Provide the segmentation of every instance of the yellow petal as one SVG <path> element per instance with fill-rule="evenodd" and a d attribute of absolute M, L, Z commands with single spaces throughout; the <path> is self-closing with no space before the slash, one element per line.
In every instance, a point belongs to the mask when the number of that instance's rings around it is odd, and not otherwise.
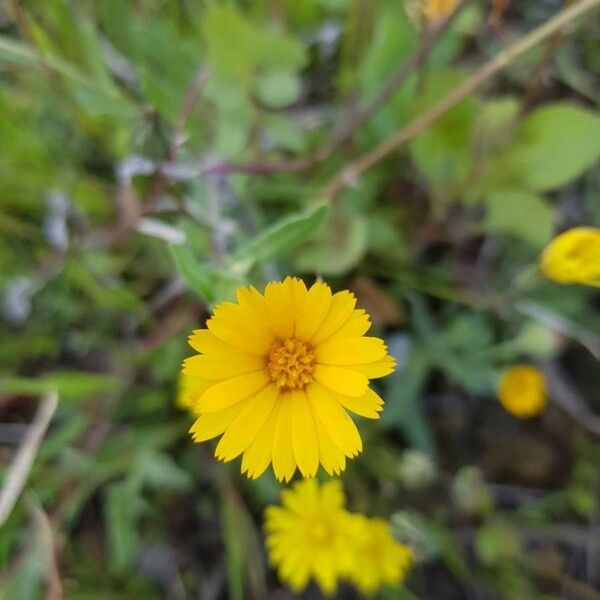
<path fill-rule="evenodd" d="M 389 375 L 395 370 L 396 362 L 394 358 L 390 356 L 386 356 L 378 361 L 369 364 L 357 365 L 352 365 L 351 369 L 360 373 L 370 379 L 380 378 Z"/>
<path fill-rule="evenodd" d="M 346 459 L 343 453 L 334 442 L 322 423 L 319 419 L 315 419 L 315 425 L 319 446 L 319 455 L 322 466 L 329 475 L 336 475 L 345 470 Z"/>
<path fill-rule="evenodd" d="M 327 315 L 310 340 L 315 347 L 330 337 L 340 329 L 347 321 L 353 312 L 356 301 L 354 295 L 347 291 L 342 291 L 333 295 L 330 308 Z"/>
<path fill-rule="evenodd" d="M 335 443 L 346 456 L 356 456 L 362 449 L 362 442 L 355 424 L 337 400 L 323 387 L 317 384 L 313 384 L 307 387 L 307 396 L 311 403 L 314 414 L 323 424 Z"/>
<path fill-rule="evenodd" d="M 354 396 L 360 396 L 364 394 L 368 386 L 368 378 L 357 371 L 334 366 L 316 364 L 313 373 L 314 378 L 328 388 L 343 395 Z"/>
<path fill-rule="evenodd" d="M 359 337 L 364 335 L 368 331 L 371 326 L 369 315 L 363 309 L 355 309 L 342 327 L 336 331 L 332 338 L 338 338 Z"/>
<path fill-rule="evenodd" d="M 274 436 L 279 414 L 279 410 L 281 403 L 280 399 L 278 403 L 272 411 L 267 420 L 249 447 L 245 450 L 242 461 L 242 473 L 247 473 L 250 478 L 256 479 L 266 470 L 272 459 Z"/>
<path fill-rule="evenodd" d="M 287 281 L 281 282 L 272 282 L 268 284 L 265 289 L 265 300 L 269 321 L 270 328 L 274 331 L 277 336 L 283 339 L 289 338 L 293 335 L 294 327 L 294 309 L 292 291 L 292 284 Z"/>
<path fill-rule="evenodd" d="M 298 467 L 303 476 L 307 477 L 311 477 L 315 475 L 318 468 L 319 460 L 319 451 L 317 438 L 312 410 L 305 393 L 298 391 L 290 393 L 289 398 L 292 408 L 293 434 L 293 445 L 294 453 Z"/>
<path fill-rule="evenodd" d="M 214 412 L 222 410 L 235 403 L 254 394 L 267 385 L 270 380 L 264 371 L 258 371 L 252 373 L 246 374 L 219 382 L 209 388 L 202 396 L 196 405 L 196 409 L 200 412 Z"/>
<path fill-rule="evenodd" d="M 188 342 L 192 348 L 198 352 L 204 354 L 214 354 L 225 355 L 230 357 L 234 355 L 248 356 L 253 354 L 244 351 L 237 347 L 227 343 L 216 336 L 207 329 L 196 329 L 188 338 Z"/>
<path fill-rule="evenodd" d="M 272 457 L 273 468 L 276 478 L 280 481 L 289 481 L 293 475 L 296 468 L 296 463 L 294 454 L 293 443 L 292 404 L 288 396 L 282 396 L 278 419 L 273 444 L 273 459 Z"/>
<path fill-rule="evenodd" d="M 360 397 L 351 397 L 339 395 L 336 396 L 337 399 L 345 409 L 349 410 L 354 413 L 367 418 L 373 419 L 377 419 L 381 416 L 379 414 L 383 409 L 384 402 L 373 389 L 368 388 L 366 393 Z"/>
<path fill-rule="evenodd" d="M 210 332 L 225 342 L 250 354 L 263 355 L 267 352 L 274 338 L 266 323 L 260 322 L 249 307 L 226 302 L 221 304 L 215 309 L 213 317 L 207 321 L 207 326 Z"/>
<path fill-rule="evenodd" d="M 275 407 L 279 394 L 275 385 L 268 385 L 247 401 L 245 408 L 241 411 L 227 429 L 219 442 L 215 451 L 215 456 L 221 460 L 229 461 L 240 455 L 254 440 Z"/>
<path fill-rule="evenodd" d="M 322 364 L 337 365 L 351 365 L 375 362 L 386 355 L 386 348 L 385 343 L 381 339 L 373 337 L 361 337 L 343 338 L 333 337 L 317 347 L 315 351 L 317 362 Z"/>
<path fill-rule="evenodd" d="M 242 355 L 227 357 L 223 355 L 218 355 L 208 354 L 206 355 L 199 355 L 187 358 L 183 364 L 183 372 L 194 377 L 211 380 L 221 380 L 256 371 L 264 370 L 265 366 L 265 358 L 256 356 Z"/>
<path fill-rule="evenodd" d="M 304 303 L 296 305 L 296 337 L 301 340 L 306 341 L 314 334 L 321 325 L 328 313 L 331 305 L 332 295 L 329 286 L 322 282 L 315 282 L 308 291 Z"/>
<path fill-rule="evenodd" d="M 194 442 L 202 442 L 213 438 L 223 433 L 230 425 L 244 408 L 246 404 L 246 400 L 241 401 L 221 411 L 203 414 L 198 417 L 190 429 Z"/>

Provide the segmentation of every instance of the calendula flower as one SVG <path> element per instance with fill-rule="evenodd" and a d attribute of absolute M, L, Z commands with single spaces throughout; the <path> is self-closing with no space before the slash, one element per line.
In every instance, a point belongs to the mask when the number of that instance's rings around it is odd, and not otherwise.
<path fill-rule="evenodd" d="M 534 367 L 526 365 L 517 365 L 506 370 L 500 380 L 498 391 L 500 402 L 507 411 L 518 418 L 527 418 L 535 416 L 541 413 L 547 402 L 545 377 L 539 370 Z"/>
<path fill-rule="evenodd" d="M 391 532 L 389 524 L 385 520 L 377 518 L 367 518 L 362 515 L 351 515 L 354 522 L 354 539 L 352 543 L 352 549 L 355 554 L 354 567 L 348 572 L 349 580 L 364 594 L 368 596 L 373 595 L 382 585 L 397 585 L 403 582 L 413 560 L 412 550 L 407 546 L 396 541 Z"/>
<path fill-rule="evenodd" d="M 539 265 L 542 272 L 547 278 L 559 283 L 567 284 L 574 283 L 600 287 L 600 229 L 588 227 L 577 227 L 564 232 L 552 240 L 544 250 L 540 258 Z"/>
<path fill-rule="evenodd" d="M 289 481 L 297 468 L 306 478 L 315 474 L 320 463 L 330 475 L 344 470 L 346 458 L 356 456 L 362 449 L 362 442 L 356 426 L 347 411 L 372 419 L 378 418 L 384 402 L 369 386 L 369 379 L 386 376 L 393 371 L 395 363 L 381 339 L 364 336 L 370 326 L 368 314 L 355 308 L 356 299 L 349 291 L 333 294 L 325 283 L 317 282 L 309 290 L 301 280 L 289 277 L 283 282 L 268 283 L 262 295 L 253 287 L 242 287 L 237 290 L 237 303 L 225 302 L 219 305 L 204 329 L 194 331 L 189 339 L 191 346 L 202 354 L 184 360 L 183 372 L 199 381 L 201 391 L 192 399 L 193 409 L 199 416 L 191 429 L 194 441 L 200 442 L 222 435 L 214 453 L 219 460 L 230 461 L 243 453 L 242 471 L 252 478 L 260 476 L 271 463 L 277 479 Z"/>
<path fill-rule="evenodd" d="M 353 518 L 344 508 L 345 501 L 342 489 L 339 481 L 329 481 L 321 486 L 313 479 L 299 481 L 293 488 L 282 491 L 282 506 L 268 506 L 265 512 L 265 521 L 266 543 L 271 564 L 277 568 L 280 579 L 288 584 L 296 591 L 302 590 L 308 583 L 313 578 L 326 594 L 334 593 L 338 580 L 354 568 L 353 536 L 354 526 Z"/>
<path fill-rule="evenodd" d="M 429 23 L 443 21 L 454 11 L 458 3 L 458 0 L 422 0 L 422 10 L 425 20 Z"/>

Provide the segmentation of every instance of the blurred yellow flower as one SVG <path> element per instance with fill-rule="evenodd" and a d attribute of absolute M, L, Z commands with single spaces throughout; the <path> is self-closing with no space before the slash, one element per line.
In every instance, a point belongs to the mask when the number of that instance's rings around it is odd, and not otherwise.
<path fill-rule="evenodd" d="M 547 278 L 559 283 L 577 283 L 600 287 L 600 229 L 588 227 L 578 227 L 566 231 L 556 237 L 544 250 L 540 258 L 540 269 Z"/>
<path fill-rule="evenodd" d="M 320 486 L 313 478 L 299 482 L 292 488 L 282 492 L 282 506 L 268 506 L 265 512 L 265 521 L 266 543 L 271 564 L 277 568 L 280 579 L 288 584 L 296 591 L 302 590 L 312 577 L 326 594 L 334 593 L 339 578 L 354 568 L 353 537 L 353 518 L 344 508 L 344 495 L 339 481 L 331 481 Z"/>
<path fill-rule="evenodd" d="M 499 399 L 504 408 L 513 415 L 520 418 L 527 418 L 535 416 L 541 413 L 547 402 L 545 377 L 539 370 L 534 367 L 526 365 L 517 365 L 506 370 L 501 377 L 498 389 Z"/>
<path fill-rule="evenodd" d="M 177 386 L 176 403 L 177 407 L 186 410 L 193 410 L 193 400 L 199 396 L 204 390 L 203 382 L 196 379 L 185 373 L 181 372 L 178 381 Z"/>
<path fill-rule="evenodd" d="M 395 363 L 382 339 L 364 336 L 370 326 L 368 314 L 355 308 L 356 299 L 349 291 L 333 294 L 325 283 L 317 282 L 309 290 L 300 279 L 288 277 L 284 282 L 269 282 L 263 295 L 253 287 L 242 287 L 237 290 L 237 303 L 225 302 L 217 306 L 205 329 L 194 331 L 189 339 L 190 345 L 201 354 L 184 360 L 183 372 L 197 380 L 201 391 L 189 397 L 194 412 L 199 416 L 191 429 L 194 441 L 200 442 L 222 435 L 214 453 L 219 460 L 230 461 L 243 453 L 242 471 L 252 478 L 258 478 L 271 463 L 277 479 L 289 481 L 298 467 L 304 477 L 314 476 L 320 463 L 329 474 L 344 471 L 346 457 L 355 457 L 362 449 L 362 442 L 356 426 L 347 411 L 372 419 L 378 418 L 384 402 L 369 386 L 369 379 L 386 376 L 394 370 Z"/>
<path fill-rule="evenodd" d="M 354 530 L 353 550 L 355 554 L 355 563 L 349 574 L 349 580 L 364 594 L 368 596 L 372 595 L 383 585 L 397 585 L 402 583 L 413 560 L 412 550 L 407 546 L 396 541 L 392 535 L 389 524 L 385 520 L 377 518 L 368 518 L 357 514 L 352 516 L 355 523 Z"/>
<path fill-rule="evenodd" d="M 422 0 L 422 11 L 426 21 L 429 22 L 441 21 L 446 19 L 454 10 L 458 4 L 458 0 Z"/>

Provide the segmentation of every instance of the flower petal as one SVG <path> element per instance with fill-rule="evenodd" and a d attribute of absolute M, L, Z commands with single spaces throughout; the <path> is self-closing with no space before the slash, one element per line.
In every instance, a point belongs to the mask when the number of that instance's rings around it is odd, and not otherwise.
<path fill-rule="evenodd" d="M 304 303 L 296 305 L 296 330 L 295 334 L 298 339 L 305 341 L 309 340 L 310 338 L 321 325 L 328 313 L 331 305 L 332 295 L 329 286 L 322 282 L 316 282 L 309 289 Z"/>
<path fill-rule="evenodd" d="M 352 396 L 360 396 L 364 394 L 368 386 L 368 380 L 366 376 L 354 370 L 333 366 L 316 364 L 313 373 L 314 378 L 328 388 L 343 395 Z"/>
<path fill-rule="evenodd" d="M 265 299 L 266 307 L 269 318 L 269 323 L 270 327 L 277 336 L 283 339 L 287 339 L 292 337 L 294 329 L 294 307 L 293 302 L 291 278 L 287 278 L 284 282 L 272 282 L 268 284 L 265 289 Z"/>
<path fill-rule="evenodd" d="M 361 337 L 341 338 L 333 337 L 317 347 L 315 351 L 317 362 L 322 364 L 337 365 L 351 365 L 375 362 L 385 356 L 387 349 L 385 343 L 381 339 L 373 337 Z"/>
<path fill-rule="evenodd" d="M 258 371 L 252 373 L 246 374 L 219 382 L 209 388 L 202 396 L 196 404 L 195 409 L 199 412 L 214 412 L 222 410 L 235 403 L 254 394 L 267 385 L 270 381 L 265 371 Z"/>
<path fill-rule="evenodd" d="M 347 291 L 342 291 L 333 295 L 328 313 L 322 323 L 311 337 L 310 341 L 315 347 L 330 337 L 340 329 L 344 325 L 351 315 L 354 309 L 356 302 L 354 295 Z"/>
<path fill-rule="evenodd" d="M 345 470 L 346 463 L 346 459 L 344 454 L 334 442 L 323 424 L 319 419 L 315 419 L 315 425 L 319 446 L 319 455 L 322 466 L 329 475 L 336 475 Z"/>
<path fill-rule="evenodd" d="M 274 436 L 279 414 L 281 403 L 281 398 L 278 403 L 272 411 L 265 423 L 253 441 L 243 454 L 242 464 L 241 468 L 243 473 L 247 473 L 248 477 L 255 479 L 259 477 L 266 469 L 272 460 Z"/>
<path fill-rule="evenodd" d="M 192 348 L 198 352 L 204 354 L 216 354 L 229 356 L 238 355 L 244 356 L 253 355 L 253 353 L 249 353 L 224 341 L 212 333 L 207 329 L 195 329 L 188 338 L 188 342 Z"/>
<path fill-rule="evenodd" d="M 332 339 L 354 337 L 359 337 L 364 335 L 371 327 L 371 322 L 368 314 L 363 309 L 355 309 L 350 316 L 344 325 L 333 334 Z"/>
<path fill-rule="evenodd" d="M 248 306 L 240 306 L 236 304 L 226 302 L 221 304 L 215 309 L 213 317 L 207 321 L 207 327 L 211 333 L 227 343 L 250 354 L 263 355 L 267 352 L 273 340 L 273 335 L 266 324 L 259 320 Z"/>
<path fill-rule="evenodd" d="M 289 481 L 293 475 L 296 468 L 296 463 L 293 446 L 293 441 L 292 404 L 288 395 L 282 395 L 278 419 L 273 442 L 273 459 L 272 457 L 273 468 L 276 478 L 280 481 Z"/>
<path fill-rule="evenodd" d="M 351 369 L 360 373 L 370 379 L 380 378 L 388 375 L 392 373 L 396 366 L 396 362 L 394 358 L 390 356 L 387 356 L 373 363 L 358 365 L 352 365 Z"/>
<path fill-rule="evenodd" d="M 215 456 L 225 461 L 229 461 L 240 455 L 254 440 L 276 405 L 279 395 L 277 388 L 273 385 L 268 385 L 247 401 L 245 408 L 241 411 L 227 429 L 216 447 Z"/>
<path fill-rule="evenodd" d="M 290 394 L 289 401 L 292 407 L 293 435 L 292 435 L 294 454 L 300 471 L 304 477 L 311 477 L 315 475 L 318 468 L 319 460 L 319 449 L 317 436 L 314 421 L 314 417 L 311 406 L 304 392 L 297 391 Z"/>
<path fill-rule="evenodd" d="M 318 384 L 313 384 L 307 387 L 307 396 L 310 401 L 315 415 L 323 424 L 335 443 L 346 456 L 356 456 L 362 449 L 362 442 L 355 424 L 337 400 L 323 387 Z"/>
<path fill-rule="evenodd" d="M 375 391 L 370 388 L 367 388 L 367 392 L 362 397 L 351 397 L 339 395 L 336 396 L 337 399 L 344 408 L 356 414 L 367 418 L 374 419 L 380 418 L 380 413 L 383 409 L 384 402 Z"/>
<path fill-rule="evenodd" d="M 256 371 L 264 370 L 265 366 L 265 358 L 256 356 L 242 355 L 228 357 L 221 355 L 208 354 L 206 355 L 198 355 L 190 357 L 184 360 L 183 367 L 183 372 L 193 377 L 211 380 L 221 380 Z"/>
<path fill-rule="evenodd" d="M 200 442 L 205 441 L 221 435 L 231 424 L 246 405 L 247 400 L 242 401 L 220 411 L 200 415 L 196 420 L 190 429 L 194 442 Z"/>

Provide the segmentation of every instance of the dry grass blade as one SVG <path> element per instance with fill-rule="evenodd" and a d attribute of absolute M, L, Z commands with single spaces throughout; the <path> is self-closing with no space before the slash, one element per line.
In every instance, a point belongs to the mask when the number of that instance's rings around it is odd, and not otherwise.
<path fill-rule="evenodd" d="M 55 390 L 43 396 L 34 418 L 20 446 L 16 452 L 14 459 L 8 469 L 0 494 L 0 527 L 4 524 L 10 515 L 26 483 L 32 465 L 47 429 L 58 404 L 58 394 Z"/>

